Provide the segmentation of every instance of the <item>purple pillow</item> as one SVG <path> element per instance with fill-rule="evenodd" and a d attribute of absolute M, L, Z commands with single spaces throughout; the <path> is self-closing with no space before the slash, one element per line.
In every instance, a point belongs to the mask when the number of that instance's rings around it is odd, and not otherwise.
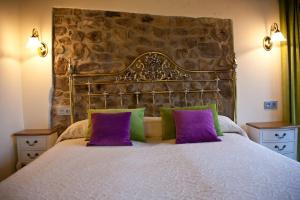
<path fill-rule="evenodd" d="M 132 144 L 130 138 L 130 122 L 131 112 L 124 112 L 120 113 L 94 113 L 91 115 L 92 125 L 92 133 L 91 138 L 87 146 L 131 146 Z"/>
<path fill-rule="evenodd" d="M 207 142 L 220 141 L 222 140 L 217 137 L 217 135 L 216 131 L 214 127 L 214 122 L 212 112 L 209 108 L 205 110 L 176 110 L 173 112 L 173 116 L 175 121 L 176 129 L 176 143 L 179 144 L 188 143 Z"/>

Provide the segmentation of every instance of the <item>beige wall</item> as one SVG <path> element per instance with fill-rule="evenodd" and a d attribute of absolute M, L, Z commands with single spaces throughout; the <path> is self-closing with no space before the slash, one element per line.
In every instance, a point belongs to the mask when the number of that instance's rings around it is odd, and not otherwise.
<path fill-rule="evenodd" d="M 279 21 L 277 0 L 174 0 L 153 0 L 149 1 L 141 0 L 66 0 L 20 0 L 20 13 L 18 13 L 17 0 L 11 0 L 4 4 L 1 0 L 0 25 L 0 68 L 0 90 L 2 95 L 0 99 L 1 116 L 0 137 L 0 178 L 11 172 L 13 168 L 13 148 L 10 136 L 11 133 L 23 127 L 22 108 L 25 128 L 47 128 L 50 123 L 50 103 L 51 99 L 52 71 L 51 41 L 52 37 L 52 7 L 69 7 L 133 12 L 166 15 L 176 15 L 196 17 L 207 17 L 228 18 L 233 19 L 235 50 L 238 64 L 237 77 L 237 95 L 238 123 L 242 125 L 249 121 L 261 121 L 278 120 L 282 119 L 281 98 L 281 85 L 280 52 L 278 47 L 267 53 L 262 47 L 262 38 L 268 33 L 271 23 Z M 34 26 L 40 30 L 42 38 L 49 46 L 49 55 L 45 58 L 39 58 L 32 52 L 25 48 L 26 42 Z M 279 109 L 274 111 L 264 111 L 263 106 L 263 100 L 279 100 Z M 14 50 L 18 48 L 20 38 L 21 61 L 18 60 L 18 53 Z M 20 89 L 20 80 L 22 84 Z"/>
<path fill-rule="evenodd" d="M 0 4 L 0 73 L 0 147 L 0 181 L 12 173 L 15 168 L 15 152 L 13 139 L 11 135 L 15 132 L 21 130 L 23 127 L 22 99 L 21 82 L 21 71 L 19 59 L 19 51 L 20 47 L 19 42 L 19 11 L 18 2 L 13 0 L 5 2 L 1 1 Z"/>
<path fill-rule="evenodd" d="M 277 0 L 230 0 L 182 0 L 178 1 L 172 0 L 165 1 L 157 0 L 148 1 L 134 0 L 104 0 L 100 1 L 96 0 L 87 0 L 83 1 L 79 0 L 68 1 L 58 0 L 54 1 L 46 0 L 41 1 L 33 0 L 27 0 L 22 3 L 22 42 L 24 47 L 26 39 L 34 26 L 41 30 L 42 36 L 49 46 L 51 51 L 51 32 L 52 28 L 51 7 L 69 7 L 121 11 L 145 13 L 164 15 L 176 15 L 198 17 L 202 16 L 206 17 L 229 18 L 233 19 L 235 50 L 238 64 L 237 77 L 237 88 L 238 100 L 237 104 L 238 114 L 238 123 L 242 125 L 249 121 L 259 121 L 280 120 L 282 115 L 281 104 L 281 87 L 280 52 L 278 47 L 267 53 L 262 47 L 262 39 L 267 33 L 271 23 L 279 21 Z M 23 84 L 24 123 L 27 128 L 46 127 L 49 123 L 49 108 L 51 85 L 51 67 L 52 63 L 51 52 L 47 58 L 38 60 L 28 59 L 27 53 L 23 53 L 23 74 L 22 72 Z M 263 106 L 263 100 L 279 100 L 279 109 L 274 111 L 264 111 Z M 31 74 L 35 74 L 34 78 Z"/>

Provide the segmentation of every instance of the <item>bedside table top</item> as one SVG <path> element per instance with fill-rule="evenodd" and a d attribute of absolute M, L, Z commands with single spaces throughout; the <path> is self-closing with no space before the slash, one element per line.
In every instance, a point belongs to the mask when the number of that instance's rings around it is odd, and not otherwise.
<path fill-rule="evenodd" d="M 246 123 L 246 125 L 259 129 L 268 129 L 285 128 L 300 128 L 300 125 L 292 125 L 291 123 L 278 121 L 276 122 L 256 122 Z"/>
<path fill-rule="evenodd" d="M 17 132 L 12 135 L 16 136 L 30 136 L 45 135 L 50 135 L 57 131 L 57 128 L 54 128 L 50 129 L 27 129 Z"/>

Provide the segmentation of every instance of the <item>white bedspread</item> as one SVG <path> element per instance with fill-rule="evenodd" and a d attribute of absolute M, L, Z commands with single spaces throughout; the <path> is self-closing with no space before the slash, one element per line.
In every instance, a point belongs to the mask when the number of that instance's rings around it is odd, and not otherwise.
<path fill-rule="evenodd" d="M 176 145 L 170 144 L 149 144 L 135 143 L 135 147 L 86 147 L 84 139 L 75 139 L 62 141 L 31 163 L 7 179 L 0 183 L 0 199 L 42 200 L 46 199 L 61 200 L 109 199 L 118 200 L 126 199 L 130 200 L 151 199 L 155 200 L 182 199 L 212 200 L 217 199 L 235 200 L 254 199 L 271 200 L 300 199 L 300 164 L 295 161 L 267 149 L 238 134 L 225 134 L 221 142 Z"/>

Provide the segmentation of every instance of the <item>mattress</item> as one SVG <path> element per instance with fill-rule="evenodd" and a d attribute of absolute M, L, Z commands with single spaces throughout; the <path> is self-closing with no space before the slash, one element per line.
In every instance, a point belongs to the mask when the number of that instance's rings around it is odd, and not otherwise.
<path fill-rule="evenodd" d="M 37 159 L 0 183 L 0 199 L 40 200 L 44 199 L 67 200 L 88 199 L 129 200 L 147 199 L 151 200 L 184 199 L 210 200 L 217 199 L 240 200 L 251 200 L 258 199 L 265 200 L 300 199 L 300 163 L 283 156 L 251 141 L 246 137 L 236 133 L 225 133 L 221 142 L 200 143 L 175 145 L 173 141 L 154 143 L 143 143 L 135 142 L 133 147 L 85 147 L 86 142 L 83 138 L 63 140 Z"/>

